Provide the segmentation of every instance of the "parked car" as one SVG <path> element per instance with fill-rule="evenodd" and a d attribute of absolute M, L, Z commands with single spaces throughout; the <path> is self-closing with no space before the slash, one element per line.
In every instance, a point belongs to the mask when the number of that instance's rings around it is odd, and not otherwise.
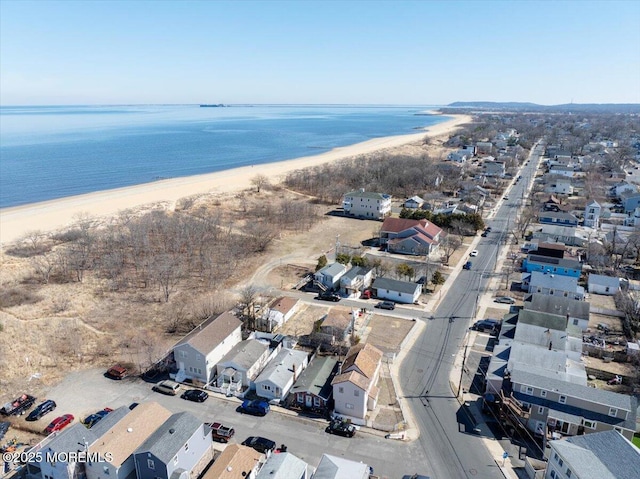
<path fill-rule="evenodd" d="M 352 437 L 356 434 L 356 429 L 354 425 L 345 421 L 339 420 L 332 420 L 325 430 L 325 432 L 346 437 Z"/>
<path fill-rule="evenodd" d="M 105 408 L 97 412 L 86 417 L 82 422 L 83 425 L 89 429 L 90 429 L 107 415 L 114 410 L 110 408 Z"/>
<path fill-rule="evenodd" d="M 463 267 L 463 269 L 468 270 L 470 270 L 472 266 L 472 262 L 471 261 L 467 261 Z"/>
<path fill-rule="evenodd" d="M 262 453 L 272 452 L 276 448 L 276 443 L 269 439 L 263 437 L 257 436 L 250 436 L 242 442 L 242 445 L 250 447 L 259 452 Z"/>
<path fill-rule="evenodd" d="M 430 479 L 430 477 L 425 475 L 419 474 L 415 474 L 411 475 L 404 475 L 403 474 L 402 479 Z"/>
<path fill-rule="evenodd" d="M 164 380 L 153 386 L 152 390 L 158 392 L 168 395 L 172 395 L 173 396 L 177 395 L 181 387 L 180 384 L 170 380 Z"/>
<path fill-rule="evenodd" d="M 73 422 L 74 416 L 70 414 L 66 414 L 56 418 L 45 428 L 44 432 L 48 434 L 61 430 Z"/>
<path fill-rule="evenodd" d="M 478 252 L 477 250 L 473 250 L 470 254 L 471 257 L 476 257 L 478 256 Z"/>
<path fill-rule="evenodd" d="M 390 301 L 383 301 L 376 304 L 375 307 L 376 308 L 388 310 L 394 310 L 395 308 L 395 303 L 394 303 Z"/>
<path fill-rule="evenodd" d="M 489 232 L 485 231 L 481 234 L 481 237 L 488 237 L 488 233 Z"/>
<path fill-rule="evenodd" d="M 340 301 L 341 297 L 341 296 L 335 293 L 332 293 L 324 292 L 315 297 L 315 299 L 327 301 L 331 301 L 336 302 Z"/>
<path fill-rule="evenodd" d="M 5 404 L 0 410 L 0 414 L 7 416 L 16 415 L 23 415 L 26 411 L 32 407 L 36 400 L 35 397 L 27 394 L 23 394 L 14 400 Z"/>
<path fill-rule="evenodd" d="M 491 232 L 492 230 L 492 228 L 490 227 L 486 227 L 485 230 L 487 232 Z"/>
<path fill-rule="evenodd" d="M 223 426 L 221 423 L 215 422 L 213 423 L 205 423 L 210 427 L 212 431 L 212 439 L 217 442 L 228 443 L 230 439 L 234 436 L 235 432 L 233 428 Z"/>
<path fill-rule="evenodd" d="M 56 403 L 52 400 L 46 400 L 40 404 L 27 416 L 26 421 L 34 421 L 38 420 L 43 416 L 54 410 L 56 407 Z"/>
<path fill-rule="evenodd" d="M 509 304 L 515 304 L 516 300 L 514 298 L 506 296 L 500 296 L 502 297 L 497 297 L 494 301 L 498 303 Z"/>
<path fill-rule="evenodd" d="M 204 402 L 209 396 L 205 391 L 199 390 L 188 390 L 182 393 L 181 398 L 191 401 L 198 402 Z"/>
<path fill-rule="evenodd" d="M 500 321 L 495 319 L 486 319 L 475 322 L 472 328 L 474 330 L 484 332 L 495 332 L 500 326 Z"/>
<path fill-rule="evenodd" d="M 128 369 L 120 365 L 115 365 L 113 366 L 107 370 L 106 375 L 110 378 L 114 379 L 119 380 L 123 379 L 129 375 Z"/>
<path fill-rule="evenodd" d="M 238 412 L 243 413 L 259 416 L 264 416 L 270 411 L 270 407 L 268 402 L 260 400 L 245 400 L 238 408 Z"/>

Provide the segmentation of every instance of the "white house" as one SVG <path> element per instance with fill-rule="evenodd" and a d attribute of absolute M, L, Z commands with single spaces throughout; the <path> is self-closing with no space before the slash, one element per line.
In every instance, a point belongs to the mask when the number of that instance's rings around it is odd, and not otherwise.
<path fill-rule="evenodd" d="M 383 219 L 391 213 L 391 196 L 386 194 L 365 191 L 363 188 L 359 190 L 346 193 L 343 200 L 343 206 L 345 214 L 352 216 L 369 219 Z"/>
<path fill-rule="evenodd" d="M 467 152 L 463 150 L 457 150 L 459 151 L 452 152 L 447 155 L 447 160 L 457 163 L 461 163 L 462 164 L 466 162 L 468 160 L 469 156 Z"/>
<path fill-rule="evenodd" d="M 578 285 L 578 278 L 537 271 L 530 273 L 523 273 L 522 278 L 522 289 L 530 293 L 538 293 L 558 296 L 580 300 L 584 300 L 584 288 Z"/>
<path fill-rule="evenodd" d="M 485 158 L 482 166 L 483 171 L 486 177 L 504 177 L 506 172 L 505 163 L 500 161 L 492 161 Z"/>
<path fill-rule="evenodd" d="M 610 197 L 619 198 L 625 193 L 638 193 L 638 186 L 634 184 L 630 183 L 626 181 L 622 181 L 610 187 L 609 193 Z"/>
<path fill-rule="evenodd" d="M 553 194 L 566 195 L 568 196 L 573 194 L 574 190 L 571 180 L 559 178 L 549 179 L 544 189 L 545 192 Z"/>
<path fill-rule="evenodd" d="M 181 382 L 187 379 L 195 380 L 207 384 L 213 381 L 216 364 L 237 344 L 241 341 L 241 329 L 242 321 L 229 311 L 206 321 L 197 327 L 174 346 L 173 351 L 174 358 L 178 371 L 175 375 L 176 381 Z"/>
<path fill-rule="evenodd" d="M 328 289 L 332 289 L 338 286 L 340 278 L 345 274 L 347 270 L 347 266 L 338 262 L 329 264 L 317 271 L 314 275 L 315 281 L 321 284 Z"/>
<path fill-rule="evenodd" d="M 315 479 L 369 479 L 370 475 L 370 469 L 368 465 L 361 462 L 351 460 L 327 454 L 323 454 L 316 470 L 312 478 Z"/>
<path fill-rule="evenodd" d="M 308 354 L 304 351 L 283 348 L 269 363 L 255 380 L 256 392 L 257 395 L 268 400 L 274 400 L 281 401 L 285 399 L 295 381 L 308 365 Z"/>
<path fill-rule="evenodd" d="M 367 411 L 375 409 L 379 391 L 376 385 L 378 380 L 381 367 L 383 352 L 369 344 L 360 343 L 351 347 L 341 367 L 340 373 L 332 380 L 335 413 L 345 417 L 359 424 L 366 424 Z"/>
<path fill-rule="evenodd" d="M 298 309 L 299 305 L 299 301 L 297 298 L 287 297 L 278 297 L 272 301 L 265 312 L 268 322 L 269 330 L 272 331 L 280 327 L 292 317 Z"/>
<path fill-rule="evenodd" d="M 247 339 L 235 345 L 216 365 L 217 373 L 216 385 L 228 394 L 237 394 L 254 387 L 254 381 L 265 366 L 269 361 L 277 352 L 279 348 L 272 351 L 266 341 L 262 341 L 254 339 Z"/>
<path fill-rule="evenodd" d="M 575 171 L 573 167 L 566 166 L 562 165 L 554 165 L 549 168 L 549 174 L 561 176 L 569 178 L 575 178 Z"/>
<path fill-rule="evenodd" d="M 348 297 L 357 297 L 364 290 L 371 285 L 372 277 L 372 269 L 367 267 L 354 266 L 340 278 L 340 292 L 344 294 Z"/>
<path fill-rule="evenodd" d="M 420 284 L 402 281 L 386 278 L 376 278 L 372 284 L 372 288 L 377 298 L 390 300 L 399 303 L 412 304 L 417 302 L 420 296 L 422 288 Z"/>
<path fill-rule="evenodd" d="M 417 195 L 412 197 L 405 200 L 404 205 L 405 208 L 417 209 L 422 207 L 424 203 L 424 199 Z"/>
<path fill-rule="evenodd" d="M 620 279 L 621 278 L 595 274 L 588 274 L 588 289 L 589 293 L 593 293 L 612 296 L 618 293 L 620 289 Z"/>
<path fill-rule="evenodd" d="M 597 201 L 593 200 L 585 206 L 584 220 L 584 226 L 593 228 L 598 229 L 601 212 L 601 205 Z"/>
<path fill-rule="evenodd" d="M 228 444 L 212 465 L 211 465 L 200 479 L 256 479 L 257 475 L 264 463 L 264 455 L 250 447 L 237 444 Z M 274 454 L 274 456 L 278 456 L 282 454 Z"/>

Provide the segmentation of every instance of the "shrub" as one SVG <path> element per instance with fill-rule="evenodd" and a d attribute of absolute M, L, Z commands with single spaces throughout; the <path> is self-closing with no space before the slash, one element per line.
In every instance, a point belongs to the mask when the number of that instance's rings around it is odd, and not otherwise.
<path fill-rule="evenodd" d="M 28 289 L 14 287 L 12 288 L 8 288 L 0 292 L 0 307 L 5 308 L 26 304 L 33 304 L 37 303 L 43 299 L 42 297 L 28 290 Z"/>

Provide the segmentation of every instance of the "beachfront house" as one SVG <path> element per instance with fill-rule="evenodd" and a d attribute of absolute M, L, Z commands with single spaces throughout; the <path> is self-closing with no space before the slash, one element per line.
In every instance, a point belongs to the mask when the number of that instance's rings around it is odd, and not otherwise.
<path fill-rule="evenodd" d="M 344 213 L 349 216 L 357 217 L 361 218 L 382 220 L 391 213 L 391 196 L 386 194 L 367 191 L 363 188 L 359 190 L 349 192 L 344 195 L 343 204 Z"/>
<path fill-rule="evenodd" d="M 173 355 L 177 369 L 174 377 L 176 381 L 181 382 L 188 380 L 197 381 L 203 384 L 209 384 L 214 377 L 216 364 L 237 344 L 242 340 L 241 335 L 242 321 L 230 310 L 216 317 L 208 319 L 192 331 L 174 346 Z"/>

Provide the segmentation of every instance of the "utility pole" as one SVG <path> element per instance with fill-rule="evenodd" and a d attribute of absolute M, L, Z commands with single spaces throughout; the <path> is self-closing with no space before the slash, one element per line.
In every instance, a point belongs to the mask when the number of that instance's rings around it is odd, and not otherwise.
<path fill-rule="evenodd" d="M 468 345 L 465 345 L 464 350 L 462 365 L 459 382 L 458 387 L 458 395 L 455 397 L 459 397 L 461 393 L 461 387 L 462 379 L 464 372 L 465 365 L 467 352 Z"/>

